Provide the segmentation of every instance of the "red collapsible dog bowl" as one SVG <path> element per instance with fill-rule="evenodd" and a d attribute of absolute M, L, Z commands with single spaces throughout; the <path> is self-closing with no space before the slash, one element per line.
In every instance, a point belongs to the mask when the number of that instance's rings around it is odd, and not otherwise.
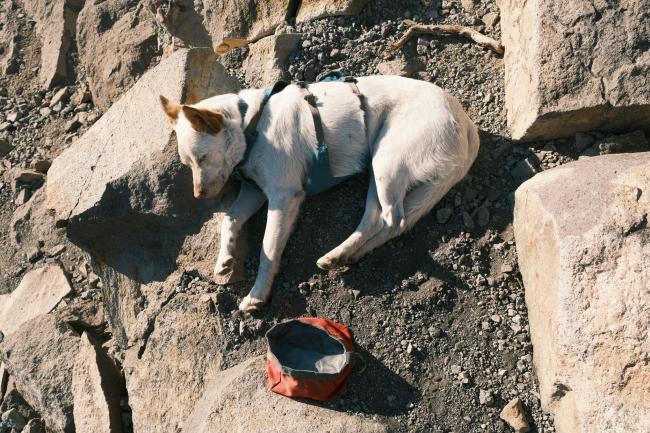
<path fill-rule="evenodd" d="M 300 318 L 277 324 L 266 333 L 268 347 L 266 368 L 270 390 L 289 397 L 299 397 L 325 401 L 335 398 L 342 392 L 353 367 L 352 359 L 355 352 L 352 334 L 346 326 L 329 320 L 318 318 Z"/>

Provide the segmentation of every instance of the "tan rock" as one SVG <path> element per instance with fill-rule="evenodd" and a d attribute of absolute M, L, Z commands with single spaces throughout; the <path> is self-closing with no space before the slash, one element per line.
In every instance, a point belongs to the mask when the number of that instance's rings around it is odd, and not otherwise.
<path fill-rule="evenodd" d="M 0 362 L 0 403 L 2 403 L 5 394 L 7 390 L 8 381 L 9 379 L 9 375 L 7 370 L 2 362 Z"/>
<path fill-rule="evenodd" d="M 644 43 L 650 36 L 650 21 L 643 18 L 648 2 L 626 0 L 619 3 L 597 2 L 586 0 L 565 1 L 553 0 L 500 0 L 502 36 L 505 47 L 505 73 L 507 120 L 513 138 L 517 140 L 547 139 L 572 136 L 577 132 L 599 129 L 613 131 L 640 128 L 650 131 L 650 95 L 647 78 L 650 74 L 650 53 Z"/>
<path fill-rule="evenodd" d="M 153 331 L 137 346 L 130 348 L 124 362 L 124 368 L 135 433 L 164 433 L 178 431 L 183 421 L 203 394 L 207 385 L 221 370 L 222 351 L 225 343 L 219 318 L 216 314 L 216 295 L 199 295 L 177 294 L 162 309 L 152 325 Z"/>
<path fill-rule="evenodd" d="M 526 415 L 522 401 L 518 397 L 510 401 L 502 410 L 500 413 L 500 418 L 509 424 L 516 433 L 525 433 L 530 431 L 530 427 L 526 418 Z"/>
<path fill-rule="evenodd" d="M 34 318 L 6 337 L 0 345 L 0 359 L 5 365 L 15 382 L 16 388 L 30 406 L 40 414 L 50 431 L 57 433 L 74 433 L 73 408 L 73 397 L 71 389 L 72 374 L 75 357 L 79 344 L 79 335 L 68 325 L 49 314 Z"/>
<path fill-rule="evenodd" d="M 287 78 L 286 65 L 290 54 L 298 45 L 301 38 L 300 34 L 292 33 L 265 37 L 254 43 L 249 46 L 249 53 L 242 65 L 246 79 L 252 87 L 267 87 L 272 86 L 279 80 Z"/>
<path fill-rule="evenodd" d="M 205 2 L 203 13 L 205 26 L 212 39 L 214 49 L 216 53 L 222 54 L 230 50 L 256 41 L 275 32 L 276 28 L 284 23 L 287 17 L 289 0 L 260 0 L 252 3 L 247 0 L 227 0 L 222 2 L 211 1 Z"/>
<path fill-rule="evenodd" d="M 296 17 L 297 22 L 302 22 L 331 16 L 350 15 L 357 15 L 368 2 L 368 0 L 302 0 Z"/>
<path fill-rule="evenodd" d="M 49 313 L 60 301 L 64 297 L 69 294 L 72 290 L 67 278 L 60 266 L 55 264 L 50 264 L 41 268 L 28 272 L 23 278 L 19 285 L 0 306 L 0 330 L 6 335 L 13 333 L 24 323 L 40 315 Z"/>
<path fill-rule="evenodd" d="M 120 400 L 124 386 L 123 380 L 116 366 L 105 353 L 90 340 L 86 333 L 81 336 L 72 376 L 72 391 L 74 398 L 74 408 L 73 413 L 76 433 L 122 433 L 122 424 Z"/>
<path fill-rule="evenodd" d="M 39 71 L 39 78 L 44 88 L 49 88 L 67 78 L 68 74 L 68 68 L 67 63 L 69 51 L 71 47 L 75 32 L 75 23 L 80 10 L 84 3 L 83 0 L 24 0 L 23 4 L 26 12 L 36 23 L 36 30 L 41 39 L 41 65 Z"/>
<path fill-rule="evenodd" d="M 648 327 L 650 265 L 650 152 L 588 158 L 540 173 L 522 185 L 516 192 L 514 227 L 520 268 L 524 284 L 534 351 L 533 360 L 539 383 L 542 407 L 553 415 L 558 433 L 617 432 L 644 433 L 650 423 L 650 367 L 647 361 L 650 345 L 647 335 Z"/>
<path fill-rule="evenodd" d="M 182 432 L 187 433 L 208 433 L 219 431 L 238 433 L 332 432 L 341 433 L 382 433 L 388 431 L 384 425 L 364 417 L 352 415 L 284 397 L 268 391 L 264 357 L 259 356 L 246 361 L 236 366 L 219 373 L 209 385 L 204 395 L 187 417 Z"/>
<path fill-rule="evenodd" d="M 156 57 L 160 55 L 156 34 L 148 11 L 129 0 L 113 0 L 103 2 L 87 1 L 77 20 L 77 41 L 80 65 L 85 71 L 94 104 L 103 110 L 107 110 L 118 98 L 136 82 L 139 77 L 155 64 Z"/>
<path fill-rule="evenodd" d="M 425 69 L 425 65 L 417 58 L 411 58 L 407 59 L 400 58 L 390 61 L 384 61 L 377 66 L 379 73 L 383 75 L 394 75 L 406 77 L 410 77 L 417 72 Z"/>

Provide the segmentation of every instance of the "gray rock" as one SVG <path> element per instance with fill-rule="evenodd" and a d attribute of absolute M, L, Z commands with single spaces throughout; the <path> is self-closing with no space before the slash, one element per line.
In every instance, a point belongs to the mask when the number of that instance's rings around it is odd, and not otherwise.
<path fill-rule="evenodd" d="M 9 427 L 16 430 L 20 432 L 25 426 L 26 422 L 24 418 L 17 409 L 10 409 L 3 413 L 1 417 L 3 423 Z"/>
<path fill-rule="evenodd" d="M 609 136 L 597 142 L 596 145 L 598 147 L 600 154 L 606 154 L 632 152 L 648 151 L 650 148 L 648 141 L 643 131 L 636 131 L 626 134 Z"/>
<path fill-rule="evenodd" d="M 13 146 L 9 143 L 7 139 L 0 137 L 0 158 L 4 157 L 5 156 L 10 152 L 13 150 Z"/>
<path fill-rule="evenodd" d="M 35 318 L 23 324 L 18 330 L 7 336 L 0 346 L 0 358 L 15 381 L 16 388 L 31 407 L 40 414 L 50 430 L 57 433 L 74 433 L 73 410 L 73 396 L 71 390 L 72 373 L 75 355 L 79 342 L 79 336 L 71 327 L 50 314 Z"/>
<path fill-rule="evenodd" d="M 575 143 L 577 152 L 582 152 L 593 144 L 595 140 L 593 136 L 589 134 L 585 133 L 578 132 L 575 136 Z"/>
<path fill-rule="evenodd" d="M 479 403 L 482 405 L 488 406 L 489 407 L 494 405 L 495 401 L 494 402 L 494 397 L 491 391 L 482 389 L 480 389 L 479 392 Z"/>
<path fill-rule="evenodd" d="M 43 426 L 40 420 L 36 419 L 31 419 L 26 425 L 22 431 L 21 433 L 44 433 L 45 431 Z"/>
<path fill-rule="evenodd" d="M 542 408 L 552 414 L 558 433 L 580 433 L 615 430 L 633 433 L 645 432 L 650 424 L 650 368 L 643 355 L 650 349 L 647 339 L 647 312 L 650 308 L 650 294 L 648 290 L 650 251 L 648 220 L 650 213 L 650 152 L 588 158 L 546 171 L 525 183 L 516 192 L 514 227 L 520 269 L 524 285 L 533 352 L 533 363 L 538 377 Z"/>
<path fill-rule="evenodd" d="M 60 103 L 64 104 L 69 101 L 70 95 L 70 91 L 68 86 L 64 86 L 55 93 L 49 103 L 49 107 L 51 108 Z"/>
<path fill-rule="evenodd" d="M 513 178 L 517 181 L 521 182 L 526 180 L 534 176 L 538 172 L 537 167 L 533 164 L 529 158 L 525 158 L 525 159 L 518 162 L 510 171 Z"/>
<path fill-rule="evenodd" d="M 319 406 L 284 397 L 269 391 L 266 385 L 265 362 L 264 357 L 256 357 L 219 373 L 208 386 L 205 393 L 184 422 L 183 432 L 202 433 L 217 431 L 242 431 L 275 433 L 294 432 L 378 433 L 388 432 L 386 426 L 365 417 L 332 410 Z"/>
<path fill-rule="evenodd" d="M 643 42 L 650 37 L 650 29 L 643 17 L 648 3 L 631 1 L 623 7 L 613 3 L 594 3 L 588 0 L 565 2 L 550 0 L 522 2 L 518 0 L 500 0 L 503 42 L 507 48 L 505 55 L 505 75 L 507 120 L 513 139 L 520 140 L 548 139 L 573 136 L 577 132 L 595 130 L 630 130 L 634 128 L 650 130 L 650 95 L 647 78 L 650 73 L 650 58 Z"/>
<path fill-rule="evenodd" d="M 450 219 L 453 214 L 453 209 L 448 207 L 443 207 L 445 208 L 438 209 L 436 212 L 436 218 L 438 222 L 438 223 L 442 224 L 446 223 Z"/>

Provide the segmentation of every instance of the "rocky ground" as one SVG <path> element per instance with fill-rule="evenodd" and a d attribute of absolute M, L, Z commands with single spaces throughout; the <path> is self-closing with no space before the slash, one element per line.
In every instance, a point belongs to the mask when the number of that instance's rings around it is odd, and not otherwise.
<path fill-rule="evenodd" d="M 394 432 L 507 432 L 513 430 L 498 416 L 505 405 L 515 398 L 521 399 L 532 432 L 554 432 L 553 421 L 541 409 L 532 362 L 532 348 L 512 226 L 515 189 L 535 173 L 576 159 L 581 153 L 598 154 L 622 139 L 597 133 L 580 135 L 575 138 L 514 145 L 508 138 L 504 102 L 504 59 L 464 38 L 420 36 L 388 60 L 382 58 L 383 50 L 405 32 L 404 18 L 424 22 L 468 24 L 500 40 L 499 11 L 494 1 L 415 1 L 395 2 L 371 0 L 358 16 L 320 19 L 295 26 L 302 35 L 298 48 L 290 55 L 287 69 L 292 79 L 309 81 L 325 70 L 342 68 L 357 76 L 381 73 L 406 63 L 413 78 L 431 81 L 455 95 L 481 130 L 481 151 L 471 171 L 413 230 L 373 252 L 358 264 L 342 271 L 323 272 L 314 265 L 317 259 L 348 236 L 362 215 L 368 179 L 358 176 L 331 191 L 307 201 L 287 248 L 269 306 L 253 316 L 242 316 L 236 306 L 254 281 L 265 217 L 262 211 L 250 222 L 249 240 L 252 250 L 246 262 L 246 281 L 222 287 L 195 275 L 184 274 L 177 283 L 176 293 L 196 296 L 215 292 L 225 339 L 222 368 L 227 368 L 266 351 L 264 332 L 275 323 L 288 318 L 305 315 L 334 319 L 351 327 L 368 368 L 353 375 L 343 398 L 324 405 L 335 410 L 387 421 Z M 9 2 L 2 14 L 2 23 L 18 22 L 17 68 L 0 78 L 0 222 L 0 294 L 10 293 L 30 269 L 41 267 L 44 262 L 62 264 L 73 290 L 56 308 L 78 332 L 85 331 L 104 344 L 118 361 L 124 360 L 101 313 L 101 280 L 88 269 L 85 253 L 65 238 L 65 228 L 52 227 L 45 235 L 22 232 L 20 210 L 45 180 L 49 163 L 103 114 L 93 103 L 75 52 L 68 59 L 76 73 L 63 85 L 44 92 L 38 82 L 39 55 L 33 23 L 19 5 Z M 3 422 L 0 432 L 10 431 L 7 412 L 15 408 L 27 419 L 38 417 L 16 393 L 2 402 Z M 243 47 L 226 54 L 224 63 L 245 88 L 248 84 L 240 67 L 248 49 Z M 123 394 L 123 425 L 130 431 L 128 396 Z"/>

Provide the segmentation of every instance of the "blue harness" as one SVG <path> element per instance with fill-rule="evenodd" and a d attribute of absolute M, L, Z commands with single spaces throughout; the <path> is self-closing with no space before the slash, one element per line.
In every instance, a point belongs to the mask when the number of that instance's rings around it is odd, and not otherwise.
<path fill-rule="evenodd" d="M 309 105 L 314 122 L 318 144 L 311 163 L 308 176 L 304 186 L 307 195 L 314 195 L 326 191 L 352 176 L 333 177 L 331 168 L 328 148 L 324 141 L 323 127 L 316 104 L 316 97 L 307 90 L 307 83 L 300 82 L 296 84 L 302 88 L 305 93 L 305 99 Z M 233 177 L 240 180 L 257 186 L 253 181 L 242 174 L 241 168 L 246 162 L 258 138 L 257 124 L 267 102 L 273 95 L 282 91 L 289 83 L 279 81 L 271 88 L 265 89 L 264 97 L 259 110 L 253 117 L 244 131 L 246 142 L 246 149 L 243 158 L 233 170 Z M 356 80 L 348 75 L 346 71 L 334 71 L 318 77 L 316 81 L 336 81 L 349 83 L 353 92 L 360 98 L 361 108 L 365 113 L 365 98 L 360 93 L 356 85 Z M 244 118 L 249 105 L 241 99 L 239 105 L 240 115 Z"/>

